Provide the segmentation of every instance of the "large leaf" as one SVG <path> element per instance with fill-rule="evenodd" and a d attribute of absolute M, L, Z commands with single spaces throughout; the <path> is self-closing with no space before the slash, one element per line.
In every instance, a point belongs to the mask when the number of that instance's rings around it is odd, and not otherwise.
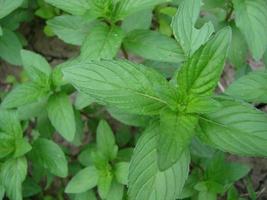
<path fill-rule="evenodd" d="M 4 35 L 0 36 L 0 57 L 10 63 L 15 65 L 19 65 L 21 64 L 21 60 L 20 51 L 22 48 L 22 46 L 19 39 L 16 34 L 7 29 L 4 29 L 3 27 L 3 34 Z"/>
<path fill-rule="evenodd" d="M 182 115 L 178 113 L 173 112 L 167 109 L 162 111 L 160 118 L 160 135 L 157 146 L 158 158 L 159 170 L 166 170 L 178 161 L 181 157 L 181 156 L 188 147 L 191 142 L 197 122 L 197 118 L 193 116 L 189 115 Z"/>
<path fill-rule="evenodd" d="M 4 17 L 20 6 L 23 2 L 23 0 L 12 0 L 14 1 L 6 0 L 0 0 L 0 19 Z"/>
<path fill-rule="evenodd" d="M 130 15 L 138 11 L 143 10 L 149 8 L 153 8 L 155 5 L 171 1 L 169 0 L 122 0 L 119 5 L 119 16 L 122 18 L 126 16 Z"/>
<path fill-rule="evenodd" d="M 55 34 L 66 43 L 77 45 L 81 45 L 84 40 L 89 33 L 90 30 L 92 26 L 91 21 L 85 20 L 85 18 L 78 16 L 64 15 L 62 15 L 47 21 L 47 23 L 52 29 Z"/>
<path fill-rule="evenodd" d="M 25 179 L 27 174 L 27 162 L 25 158 L 21 157 L 22 158 L 8 160 L 1 165 L 0 176 L 0 185 L 4 186 L 6 191 L 6 195 L 12 200 L 22 200 L 22 183 Z"/>
<path fill-rule="evenodd" d="M 67 0 L 69 1 L 61 0 L 44 0 L 48 3 L 58 8 L 74 15 L 83 15 L 89 8 L 89 1 L 85 0 Z"/>
<path fill-rule="evenodd" d="M 47 139 L 38 139 L 33 143 L 32 147 L 32 151 L 30 153 L 30 157 L 33 163 L 39 167 L 46 169 L 51 173 L 57 176 L 62 177 L 66 177 L 68 174 L 68 168 L 67 161 L 65 157 L 64 153 L 58 145 L 52 141 Z"/>
<path fill-rule="evenodd" d="M 70 102 L 69 98 L 66 94 L 62 93 L 51 96 L 50 98 L 49 98 L 47 107 L 48 115 L 49 118 L 52 124 L 56 129 L 66 140 L 71 141 L 73 140 L 75 135 L 76 129 L 74 113 L 71 102 Z"/>
<path fill-rule="evenodd" d="M 65 190 L 66 193 L 82 193 L 87 191 L 92 188 L 96 186 L 98 181 L 98 172 L 95 167 L 88 167 L 78 172 L 70 181 L 67 186 Z"/>
<path fill-rule="evenodd" d="M 239 98 L 243 100 L 245 100 L 249 102 L 260 103 L 267 103 L 267 72 L 265 71 L 256 71 L 248 74 L 235 81 L 229 87 L 226 91 L 226 94 L 228 94 L 234 97 Z"/>
<path fill-rule="evenodd" d="M 183 0 L 179 5 L 178 11 L 177 12 L 173 19 L 172 24 L 174 35 L 177 40 L 180 44 L 186 55 L 191 55 L 203 44 L 208 41 L 209 38 L 214 31 L 214 28 L 211 22 L 207 23 L 202 27 L 199 29 L 195 29 L 195 24 L 199 16 L 202 0 Z"/>
<path fill-rule="evenodd" d="M 234 3 L 235 13 L 235 19 L 237 27 L 240 29 L 245 38 L 252 53 L 254 58 L 257 60 L 261 59 L 267 47 L 267 34 L 266 36 L 267 28 L 267 2 L 264 0 L 234 0 L 233 3 Z"/>
<path fill-rule="evenodd" d="M 42 88 L 37 85 L 33 83 L 29 82 L 30 83 L 26 83 L 19 85 L 16 87 L 7 95 L 2 103 L 2 107 L 5 108 L 14 108 L 35 102 L 36 102 L 49 94 L 49 88 Z"/>
<path fill-rule="evenodd" d="M 120 47 L 124 34 L 122 30 L 118 27 L 115 26 L 111 27 L 105 24 L 99 24 L 92 29 L 82 45 L 80 59 L 83 60 L 99 60 L 102 58 L 107 59 L 111 59 L 116 56 Z"/>
<path fill-rule="evenodd" d="M 231 30 L 227 27 L 218 32 L 206 45 L 197 50 L 194 54 L 180 70 L 178 76 L 178 80 L 179 91 L 183 96 L 183 97 L 187 94 L 197 95 L 201 95 L 203 96 L 212 94 L 212 93 L 218 82 L 221 74 L 224 67 L 224 63 L 227 53 L 231 38 Z"/>
<path fill-rule="evenodd" d="M 202 116 L 200 122 L 200 128 L 202 137 L 206 142 L 223 151 L 241 155 L 246 156 L 267 156 L 267 118 L 266 114 L 260 111 L 255 109 L 248 104 L 242 103 L 232 100 L 224 99 L 220 99 L 220 103 L 222 104 L 222 108 L 216 112 L 206 115 Z"/>
<path fill-rule="evenodd" d="M 129 173 L 129 188 L 128 193 L 131 200 L 138 200 L 142 199 L 151 200 L 174 200 L 176 196 L 180 193 L 187 178 L 189 171 L 189 167 L 190 157 L 187 151 L 183 154 L 179 160 L 170 168 L 168 170 L 162 171 L 159 170 L 157 162 L 157 150 L 159 131 L 157 126 L 152 126 L 146 130 L 138 141 L 137 145 L 134 152 L 130 165 Z"/>
<path fill-rule="evenodd" d="M 63 70 L 66 79 L 70 81 L 78 90 L 96 99 L 99 103 L 111 106 L 131 113 L 151 115 L 158 114 L 163 107 L 169 104 L 173 100 L 175 93 L 167 81 L 158 73 L 142 65 L 135 64 L 125 61 L 97 61 L 93 62 L 86 62 L 74 65 Z"/>
<path fill-rule="evenodd" d="M 135 30 L 130 33 L 125 39 L 123 43 L 126 49 L 126 50 L 138 55 L 147 59 L 155 60 L 165 62 L 171 62 L 178 63 L 184 60 L 184 55 L 183 51 L 177 42 L 173 39 L 154 31 L 144 30 Z"/>
<path fill-rule="evenodd" d="M 97 133 L 96 137 L 97 143 L 97 147 L 99 151 L 100 152 L 104 155 L 107 160 L 113 160 L 116 156 L 118 148 L 116 144 L 115 143 L 115 138 L 111 128 L 110 127 L 107 122 L 102 120 L 103 121 L 100 121 L 98 126 L 97 129 Z"/>

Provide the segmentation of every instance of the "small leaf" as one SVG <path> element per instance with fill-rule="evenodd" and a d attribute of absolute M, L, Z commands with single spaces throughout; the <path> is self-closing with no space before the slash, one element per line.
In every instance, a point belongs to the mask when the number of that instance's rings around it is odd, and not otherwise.
<path fill-rule="evenodd" d="M 87 37 L 84 41 L 81 48 L 81 54 L 79 58 L 81 60 L 99 60 L 102 58 L 107 59 L 111 59 L 115 57 L 121 45 L 124 34 L 122 30 L 119 27 L 115 26 L 109 27 L 108 25 L 104 24 L 98 24 L 92 29 Z"/>
<path fill-rule="evenodd" d="M 266 49 L 267 45 L 267 38 L 266 34 L 267 30 L 267 11 L 266 13 L 267 6 L 267 2 L 264 0 L 234 0 L 233 3 L 234 3 L 235 21 L 237 26 L 240 30 L 241 32 L 244 36 L 252 53 L 253 57 L 257 60 L 261 59 Z"/>
<path fill-rule="evenodd" d="M 176 98 L 175 90 L 171 86 L 165 79 L 165 78 L 156 72 L 142 65 L 135 64 L 127 61 L 106 61 L 100 61 L 82 62 L 66 68 L 63 71 L 64 77 L 68 80 L 81 92 L 86 94 L 95 99 L 98 103 L 117 108 L 123 111 L 127 111 L 128 113 L 150 115 L 158 114 L 162 108 L 168 105 L 176 105 L 174 98 Z"/>
<path fill-rule="evenodd" d="M 129 167 L 129 163 L 125 162 L 120 162 L 115 165 L 115 177 L 118 182 L 124 185 L 127 185 L 128 181 Z"/>
<path fill-rule="evenodd" d="M 124 191 L 124 187 L 123 185 L 118 183 L 114 180 L 113 181 L 110 188 L 109 192 L 106 199 L 109 200 L 121 200 L 123 199 Z"/>
<path fill-rule="evenodd" d="M 157 150 L 159 131 L 159 127 L 152 125 L 147 129 L 139 139 L 136 147 L 130 164 L 129 175 L 128 193 L 131 200 L 149 199 L 158 200 L 173 200 L 181 192 L 185 182 L 188 176 L 189 170 L 190 155 L 186 150 L 179 160 L 179 161 L 167 170 L 163 171 L 159 170 L 157 162 Z"/>
<path fill-rule="evenodd" d="M 127 51 L 128 51 L 135 54 L 147 59 L 155 60 L 163 62 L 171 62 L 178 63 L 183 61 L 184 59 L 184 55 L 183 51 L 179 45 L 175 40 L 170 38 L 155 31 L 145 30 L 135 30 L 128 34 L 123 43 Z"/>
<path fill-rule="evenodd" d="M 214 28 L 211 22 L 206 23 L 204 26 L 199 29 L 195 29 L 195 24 L 197 20 L 199 15 L 202 2 L 202 0 L 183 0 L 180 4 L 176 14 L 173 19 L 172 24 L 174 35 L 176 39 L 179 43 L 187 56 L 193 55 L 194 52 L 202 45 L 206 43 L 211 35 L 214 31 Z"/>
<path fill-rule="evenodd" d="M 73 110 L 72 105 L 67 95 L 63 93 L 61 93 L 50 97 L 48 101 L 47 110 L 48 112 L 48 116 L 52 124 L 56 129 L 66 140 L 71 141 L 74 139 L 75 134 L 76 130 L 75 119 Z"/>
<path fill-rule="evenodd" d="M 98 171 L 99 174 L 99 177 L 97 185 L 98 185 L 98 186 L 97 190 L 99 195 L 102 199 L 106 199 L 111 187 L 112 182 L 113 178 L 113 175 L 110 170 L 109 167 L 106 167 Z"/>
<path fill-rule="evenodd" d="M 51 68 L 49 64 L 45 59 L 45 58 L 40 55 L 30 51 L 26 50 L 21 50 L 22 63 L 24 68 L 28 74 L 30 78 L 34 81 L 36 81 L 40 78 L 38 77 L 40 73 L 44 74 L 47 77 L 49 77 L 51 73 Z M 37 73 L 39 74 L 36 74 Z"/>
<path fill-rule="evenodd" d="M 9 109 L 10 108 L 15 108 L 29 104 L 39 101 L 43 98 L 49 95 L 49 88 L 43 88 L 34 83 L 30 82 L 27 83 L 24 83 L 19 85 L 16 87 L 7 95 L 2 103 L 2 107 L 5 108 Z"/>
<path fill-rule="evenodd" d="M 106 121 L 102 120 L 101 120 L 97 128 L 96 140 L 98 151 L 102 153 L 107 159 L 108 160 L 113 160 L 116 156 L 118 149 L 118 148 L 115 142 L 115 138 L 113 133 L 110 127 Z"/>
<path fill-rule="evenodd" d="M 39 167 L 46 169 L 53 174 L 60 177 L 66 177 L 68 174 L 68 168 L 67 161 L 65 157 L 64 153 L 61 149 L 57 144 L 50 140 L 44 139 L 38 139 L 33 143 L 32 147 L 32 151 L 30 153 L 30 157 L 33 163 L 35 164 Z"/>
<path fill-rule="evenodd" d="M 75 104 L 76 109 L 81 110 L 92 104 L 94 101 L 94 99 L 87 95 L 83 93 L 81 93 L 79 92 L 76 97 Z"/>
<path fill-rule="evenodd" d="M 13 111 L 9 111 L 3 110 L 0 109 L 0 130 L 1 130 L 6 133 L 9 137 L 14 138 L 21 138 L 23 135 L 23 133 L 21 125 L 18 119 L 17 113 Z"/>
<path fill-rule="evenodd" d="M 15 140 L 15 151 L 13 157 L 15 158 L 20 157 L 24 155 L 32 149 L 32 148 L 28 141 L 24 138 L 18 138 L 16 139 Z"/>
<path fill-rule="evenodd" d="M 152 8 L 156 5 L 162 3 L 168 2 L 171 0 L 122 0 L 121 2 L 120 0 L 118 11 L 119 9 L 119 14 L 120 18 L 124 18 L 124 17 L 132 14 L 141 10 L 143 10 L 148 8 Z"/>
<path fill-rule="evenodd" d="M 221 74 L 224 67 L 224 63 L 230 43 L 231 39 L 231 28 L 227 27 L 218 32 L 206 45 L 197 50 L 194 54 L 185 64 L 181 69 L 178 74 L 178 80 L 177 78 L 179 89 L 180 94 L 184 97 L 187 95 L 194 95 L 198 96 L 199 95 L 203 96 L 207 95 L 211 95 L 219 80 Z"/>
<path fill-rule="evenodd" d="M 7 29 L 3 28 L 3 34 L 0 38 L 0 57 L 10 63 L 14 65 L 21 65 L 22 61 L 21 62 L 20 50 L 22 49 L 22 45 L 19 39 L 16 34 L 11 31 Z M 0 7 L 1 9 L 1 5 Z"/>
<path fill-rule="evenodd" d="M 82 193 L 87 191 L 96 186 L 98 181 L 98 173 L 95 167 L 88 167 L 78 172 L 70 181 L 67 186 L 65 190 L 66 193 Z"/>
<path fill-rule="evenodd" d="M 236 26 L 233 26 L 232 29 L 233 33 L 232 36 L 232 40 L 230 48 L 228 57 L 231 63 L 238 69 L 243 68 L 246 64 L 246 62 L 248 54 L 248 46 L 245 39 L 239 30 Z"/>
<path fill-rule="evenodd" d="M 44 1 L 62 10 L 72 14 L 75 15 L 81 15 L 85 14 L 86 11 L 90 8 L 89 6 L 89 2 L 86 0 L 67 0 L 69 1 L 61 0 L 46 0 Z"/>
<path fill-rule="evenodd" d="M 67 43 L 75 45 L 82 45 L 82 44 L 92 27 L 91 20 L 86 20 L 83 17 L 79 16 L 66 15 L 63 15 L 55 17 L 52 19 L 47 21 L 48 26 L 52 29 L 55 34 L 62 40 Z"/>
<path fill-rule="evenodd" d="M 197 122 L 197 118 L 193 116 L 187 115 L 182 115 L 166 109 L 161 112 L 160 118 L 160 134 L 157 147 L 159 169 L 162 171 L 166 170 L 176 163 L 180 160 L 181 156 L 188 147 L 191 142 Z"/>
<path fill-rule="evenodd" d="M 74 200 L 97 200 L 95 195 L 93 191 L 89 190 L 89 191 L 83 193 L 75 194 Z"/>
<path fill-rule="evenodd" d="M 14 147 L 14 143 L 12 139 L 6 139 L 0 137 L 1 139 L 0 140 L 0 158 L 4 158 L 9 155 L 13 152 L 15 148 Z M 1 133 L 0 133 L 0 135 L 3 134 Z"/>

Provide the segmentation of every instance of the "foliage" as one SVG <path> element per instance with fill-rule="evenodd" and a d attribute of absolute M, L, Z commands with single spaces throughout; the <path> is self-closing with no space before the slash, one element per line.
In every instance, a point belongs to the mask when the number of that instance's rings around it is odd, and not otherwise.
<path fill-rule="evenodd" d="M 247 180 L 247 190 L 252 200 L 257 198 L 250 180 L 250 166 L 227 160 L 228 153 L 241 156 L 267 157 L 267 114 L 257 106 L 267 104 L 266 88 L 267 76 L 264 68 L 248 73 L 249 63 L 267 64 L 267 0 L 73 0 L 23 0 L 0 0 L 0 57 L 13 65 L 22 65 L 21 81 L 13 81 L 11 90 L 7 89 L 2 96 L 0 107 L 0 199 L 20 200 L 25 199 L 52 199 L 93 200 L 97 199 L 116 200 L 169 200 L 182 199 L 215 200 L 224 197 L 229 200 L 240 200 L 242 195 L 235 186 L 236 182 L 243 178 Z M 26 38 L 18 30 L 21 23 L 28 22 L 33 19 L 46 22 L 43 30 L 47 37 L 56 36 L 65 43 L 79 47 L 79 55 L 55 66 L 43 55 L 27 44 Z M 224 90 L 221 85 L 222 73 L 230 66 L 235 70 L 237 79 Z"/>

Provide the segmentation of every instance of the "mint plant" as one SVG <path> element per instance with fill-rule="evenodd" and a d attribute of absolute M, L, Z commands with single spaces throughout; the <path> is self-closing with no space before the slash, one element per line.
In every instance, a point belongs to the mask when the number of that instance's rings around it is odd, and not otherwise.
<path fill-rule="evenodd" d="M 18 0 L 10 2 L 7 0 L 4 0 L 0 1 L 0 57 L 5 60 L 13 64 L 17 65 L 21 64 L 20 56 L 19 55 L 20 49 L 22 49 L 22 45 L 18 37 L 9 26 L 5 22 L 5 17 L 20 6 L 23 2 L 23 0 Z"/>
<path fill-rule="evenodd" d="M 199 200 L 228 199 L 226 200 L 258 199 L 265 195 L 260 191 L 261 183 L 257 188 L 251 180 L 253 166 L 231 161 L 227 157 L 232 154 L 243 157 L 267 157 L 267 116 L 263 108 L 267 102 L 265 93 L 266 71 L 261 69 L 266 63 L 267 2 L 263 0 L 119 0 L 64 0 L 12 1 L 0 0 L 0 57 L 15 65 L 22 65 L 22 72 L 18 71 L 14 75 L 18 80 L 12 81 L 0 80 L 0 199 L 20 200 L 24 199 L 117 200 L 174 200 L 178 199 Z M 35 23 L 46 33 L 40 37 L 55 36 L 67 44 L 78 46 L 76 56 L 68 59 L 50 61 L 42 52 L 35 53 L 33 46 L 24 43 L 24 50 L 20 41 L 25 33 L 17 31 L 21 22 L 29 21 L 34 15 L 39 17 L 32 21 L 30 26 Z M 228 87 L 228 77 L 229 69 L 235 72 L 234 80 Z"/>

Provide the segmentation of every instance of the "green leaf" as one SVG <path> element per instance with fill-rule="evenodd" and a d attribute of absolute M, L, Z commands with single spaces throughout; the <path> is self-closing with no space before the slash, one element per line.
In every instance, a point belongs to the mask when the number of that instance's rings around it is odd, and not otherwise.
<path fill-rule="evenodd" d="M 89 8 L 89 1 L 85 0 L 67 0 L 69 1 L 61 0 L 46 0 L 44 1 L 56 7 L 61 9 L 61 10 L 65 11 L 74 15 L 81 15 L 85 14 L 85 13 Z"/>
<path fill-rule="evenodd" d="M 3 34 L 3 30 L 0 24 L 0 36 L 4 35 Z"/>
<path fill-rule="evenodd" d="M 54 95 L 49 98 L 47 108 L 48 116 L 52 124 L 55 128 L 66 140 L 71 141 L 73 140 L 75 135 L 76 129 L 74 113 L 71 102 L 70 102 L 69 98 L 66 94 L 62 93 L 61 93 Z"/>
<path fill-rule="evenodd" d="M 49 91 L 49 88 L 43 88 L 34 83 L 28 82 L 30 83 L 27 83 L 21 84 L 17 86 L 12 90 L 7 95 L 2 103 L 2 107 L 5 108 L 9 109 L 10 108 L 16 108 L 21 106 L 39 101 L 43 98 L 48 95 Z"/>
<path fill-rule="evenodd" d="M 195 29 L 195 24 L 199 16 L 202 0 L 183 0 L 180 4 L 176 14 L 173 19 L 172 24 L 174 35 L 176 39 L 180 44 L 186 55 L 189 56 L 193 54 L 200 46 L 206 43 L 211 35 L 214 31 L 214 28 L 211 22 L 206 23 L 206 24 L 199 29 Z"/>
<path fill-rule="evenodd" d="M 188 113 L 201 114 L 214 112 L 221 107 L 220 103 L 213 98 L 212 97 L 204 96 L 194 96 L 190 98 L 189 98 L 188 102 L 189 102 L 186 108 L 186 113 Z"/>
<path fill-rule="evenodd" d="M 95 195 L 93 191 L 89 190 L 89 191 L 83 193 L 77 194 L 75 194 L 74 200 L 97 200 Z"/>
<path fill-rule="evenodd" d="M 38 54 L 27 50 L 22 49 L 24 50 L 21 50 L 22 63 L 24 68 L 29 76 L 33 81 L 42 81 L 44 78 L 44 81 L 47 81 L 51 73 L 51 68 L 49 64 L 45 59 L 45 58 Z M 46 84 L 46 83 L 47 82 L 43 83 Z"/>
<path fill-rule="evenodd" d="M 215 147 L 223 151 L 244 156 L 267 156 L 267 116 L 262 112 L 254 108 L 247 104 L 232 100 L 225 99 L 221 98 L 222 99 L 218 99 L 222 105 L 221 109 L 216 112 L 212 113 L 202 116 L 199 124 L 201 132 L 202 140 Z"/>
<path fill-rule="evenodd" d="M 233 82 L 226 91 L 225 93 L 232 96 L 249 102 L 260 103 L 267 103 L 267 72 L 265 71 L 255 71 L 248 74 Z"/>
<path fill-rule="evenodd" d="M 4 158 L 9 155 L 14 151 L 14 143 L 12 139 L 7 139 L 1 138 L 1 137 L 0 135 L 1 140 L 0 141 L 0 158 Z"/>
<path fill-rule="evenodd" d="M 39 186 L 37 182 L 32 178 L 27 177 L 25 181 L 24 181 L 22 186 L 23 190 L 23 195 L 24 199 L 26 197 L 30 197 L 42 192 L 41 186 Z"/>
<path fill-rule="evenodd" d="M 62 15 L 47 21 L 47 24 L 51 27 L 53 31 L 60 39 L 69 44 L 77 45 L 81 45 L 85 39 L 89 32 L 92 27 L 92 24 L 90 19 L 89 21 L 84 18 L 80 16 Z"/>
<path fill-rule="evenodd" d="M 186 150 L 179 160 L 170 168 L 168 170 L 162 171 L 159 170 L 157 162 L 157 149 L 159 132 L 159 128 L 156 126 L 152 126 L 147 129 L 139 139 L 136 147 L 130 164 L 129 173 L 129 182 L 128 186 L 129 188 L 128 193 L 131 200 L 149 199 L 152 200 L 173 200 L 181 191 L 187 178 L 189 172 L 189 168 L 190 156 Z"/>
<path fill-rule="evenodd" d="M 5 194 L 5 190 L 4 186 L 0 185 L 0 199 L 2 200 L 3 199 Z"/>
<path fill-rule="evenodd" d="M 248 47 L 244 37 L 236 26 L 233 26 L 232 29 L 233 34 L 232 35 L 232 42 L 230 48 L 228 57 L 231 63 L 237 68 L 241 68 L 246 66 L 246 62 L 248 53 Z"/>
<path fill-rule="evenodd" d="M 124 36 L 123 30 L 116 26 L 109 27 L 108 25 L 104 24 L 98 24 L 91 30 L 89 34 L 85 39 L 82 45 L 81 50 L 81 54 L 79 58 L 82 60 L 99 60 L 102 58 L 107 59 L 111 59 L 116 56 L 121 45 L 122 40 Z"/>
<path fill-rule="evenodd" d="M 0 0 L 0 19 L 4 17 L 20 6 L 23 2 L 23 0 L 16 0 L 12 1 L 8 0 Z"/>
<path fill-rule="evenodd" d="M 144 127 L 146 127 L 147 123 L 147 120 L 148 122 L 150 118 L 147 116 L 131 114 L 128 113 L 117 109 L 115 108 L 107 108 L 108 111 L 113 118 L 123 123 L 124 124 L 131 126 Z"/>
<path fill-rule="evenodd" d="M 267 47 L 267 38 L 266 34 L 267 30 L 267 11 L 266 13 L 267 6 L 267 2 L 264 0 L 234 0 L 233 3 L 234 3 L 235 13 L 235 19 L 237 27 L 238 27 L 244 36 L 252 53 L 253 57 L 257 60 L 261 59 Z"/>
<path fill-rule="evenodd" d="M 135 13 L 125 18 L 122 23 L 122 29 L 126 32 L 130 32 L 134 30 L 143 29 L 149 29 L 151 25 L 153 15 L 152 14 L 152 10 L 150 9 L 146 9 Z M 140 15 L 142 15 L 142 18 L 140 18 Z"/>
<path fill-rule="evenodd" d="M 128 181 L 129 167 L 129 163 L 127 162 L 120 162 L 116 164 L 115 165 L 115 177 L 118 182 L 124 185 L 127 185 Z"/>
<path fill-rule="evenodd" d="M 118 148 L 115 142 L 115 138 L 111 128 L 110 127 L 106 121 L 102 120 L 101 120 L 97 128 L 96 140 L 98 151 L 102 153 L 107 159 L 108 160 L 113 160 L 116 156 L 118 149 Z"/>
<path fill-rule="evenodd" d="M 67 161 L 65 157 L 64 153 L 58 145 L 52 141 L 47 139 L 38 139 L 33 143 L 32 147 L 32 151 L 30 153 L 30 157 L 33 163 L 37 165 L 39 167 L 46 169 L 51 173 L 57 176 L 62 177 L 66 177 L 68 174 L 68 168 Z"/>
<path fill-rule="evenodd" d="M 22 183 L 25 179 L 27 174 L 27 162 L 25 158 L 26 157 L 20 157 L 22 158 L 8 160 L 1 165 L 0 176 L 0 182 L 5 188 L 6 194 L 9 199 L 14 200 L 22 200 Z"/>
<path fill-rule="evenodd" d="M 75 100 L 75 105 L 76 109 L 81 110 L 92 104 L 94 101 L 94 99 L 87 95 L 83 93 L 78 92 L 78 93 Z"/>
<path fill-rule="evenodd" d="M 155 60 L 163 62 L 171 62 L 178 63 L 183 61 L 184 59 L 184 55 L 183 51 L 179 45 L 175 40 L 170 38 L 155 31 L 145 30 L 135 30 L 128 34 L 123 43 L 127 51 L 148 59 Z"/>
<path fill-rule="evenodd" d="M 210 181 L 213 181 L 219 183 L 223 185 L 231 184 L 247 175 L 250 170 L 250 169 L 247 165 L 231 162 L 227 162 L 225 159 L 225 154 L 221 152 L 217 152 L 219 153 L 214 154 L 213 158 L 208 162 L 208 165 L 206 170 L 205 173 L 206 178 Z"/>
<path fill-rule="evenodd" d="M 109 200 L 121 200 L 123 199 L 124 191 L 124 186 L 120 184 L 113 180 L 113 181 L 110 188 L 109 192 L 106 199 Z"/>
<path fill-rule="evenodd" d="M 227 53 L 231 38 L 231 28 L 227 27 L 218 32 L 206 45 L 202 47 L 197 51 L 194 54 L 181 69 L 179 72 L 177 81 L 178 81 L 179 90 L 180 94 L 184 97 L 187 95 L 193 95 L 200 96 L 211 95 L 219 80 L 224 67 L 224 63 Z"/>
<path fill-rule="evenodd" d="M 123 111 L 136 114 L 154 115 L 159 113 L 162 108 L 167 105 L 176 104 L 174 99 L 176 96 L 175 92 L 168 82 L 158 73 L 142 65 L 131 63 L 127 61 L 105 61 L 100 62 L 96 61 L 80 63 L 64 69 L 63 73 L 66 79 L 70 81 L 79 91 L 88 95 L 95 99 L 100 103 L 108 106 L 115 107 Z"/>
<path fill-rule="evenodd" d="M 10 138 L 21 138 L 23 134 L 22 128 L 20 123 L 18 119 L 17 113 L 16 112 L 3 110 L 0 109 L 0 130 L 1 130 L 7 134 Z"/>
<path fill-rule="evenodd" d="M 97 185 L 98 179 L 98 173 L 95 167 L 92 167 L 90 166 L 78 172 L 70 181 L 67 186 L 65 190 L 66 193 L 82 193 L 87 191 L 91 189 Z"/>
<path fill-rule="evenodd" d="M 15 151 L 13 157 L 15 158 L 20 157 L 24 155 L 32 149 L 32 148 L 28 141 L 24 138 L 18 138 L 16 139 L 15 140 Z"/>
<path fill-rule="evenodd" d="M 112 182 L 113 178 L 113 175 L 110 170 L 108 164 L 106 167 L 98 171 L 99 176 L 98 183 L 97 182 L 98 187 L 97 189 L 98 193 L 101 198 L 102 199 L 106 199 L 111 187 Z"/>
<path fill-rule="evenodd" d="M 119 9 L 119 14 L 118 14 L 121 18 L 125 18 L 124 17 L 132 14 L 141 10 L 148 9 L 148 8 L 152 8 L 157 5 L 163 3 L 169 2 L 171 0 L 121 0 L 119 6 L 118 11 Z"/>
<path fill-rule="evenodd" d="M 22 46 L 19 39 L 16 34 L 11 31 L 7 29 L 3 28 L 3 34 L 4 35 L 0 36 L 0 58 L 1 58 L 14 65 L 19 65 L 21 64 L 21 60 L 20 51 L 22 48 Z"/>
<path fill-rule="evenodd" d="M 177 113 L 173 112 L 168 109 L 164 109 L 160 115 L 160 134 L 157 147 L 159 169 L 162 171 L 166 170 L 176 163 L 177 163 L 181 156 L 188 147 L 191 142 L 193 136 L 195 132 L 194 130 L 196 126 L 197 122 L 197 118 L 192 115 L 184 115 Z"/>

